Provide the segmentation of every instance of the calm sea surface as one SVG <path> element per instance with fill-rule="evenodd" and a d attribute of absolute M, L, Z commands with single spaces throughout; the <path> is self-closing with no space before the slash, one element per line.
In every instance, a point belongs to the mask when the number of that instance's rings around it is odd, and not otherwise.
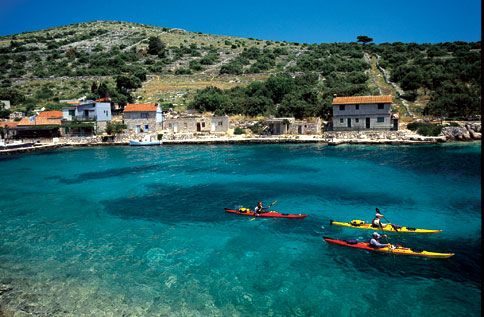
<path fill-rule="evenodd" d="M 167 315 L 232 316 L 479 316 L 481 301 L 481 190 L 480 143 L 427 146 L 357 146 L 289 145 L 126 147 L 70 149 L 0 159 L 0 309 L 49 316 L 75 315 L 152 316 Z M 457 253 L 451 259 L 429 259 L 376 254 L 326 244 L 321 237 L 369 239 L 371 231 L 329 226 L 329 220 L 373 219 L 375 206 L 391 221 L 400 225 L 445 230 L 441 234 L 426 236 L 395 234 L 389 236 L 392 242 L 427 250 Z M 259 199 L 267 203 L 278 200 L 273 209 L 288 213 L 306 213 L 310 216 L 302 220 L 278 219 L 255 219 L 224 213 L 223 207 L 254 207 Z"/>

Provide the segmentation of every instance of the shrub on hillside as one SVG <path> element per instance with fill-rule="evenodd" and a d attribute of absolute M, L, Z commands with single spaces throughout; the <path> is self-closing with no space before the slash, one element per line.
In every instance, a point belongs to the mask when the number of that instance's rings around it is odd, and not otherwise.
<path fill-rule="evenodd" d="M 439 124 L 435 124 L 422 122 L 412 122 L 407 125 L 407 129 L 414 131 L 419 134 L 425 136 L 438 136 L 441 132 L 443 127 Z"/>
<path fill-rule="evenodd" d="M 245 130 L 244 129 L 240 127 L 236 127 L 234 130 L 234 134 L 237 135 L 245 134 Z"/>

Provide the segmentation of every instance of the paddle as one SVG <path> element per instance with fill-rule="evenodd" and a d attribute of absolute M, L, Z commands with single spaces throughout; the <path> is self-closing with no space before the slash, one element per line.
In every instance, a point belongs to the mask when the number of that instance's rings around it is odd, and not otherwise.
<path fill-rule="evenodd" d="M 381 222 L 379 222 L 379 226 L 381 231 L 382 231 L 382 236 L 384 236 L 386 240 L 386 241 L 389 245 L 389 248 L 390 252 L 393 256 L 393 260 L 395 263 L 395 255 L 393 251 L 394 247 L 389 241 L 388 235 L 385 234 Z M 386 220 L 392 227 L 396 231 L 398 232 L 394 226 L 383 216 L 381 217 Z"/>
<path fill-rule="evenodd" d="M 277 203 L 277 200 L 273 201 L 268 207 L 265 208 L 267 209 L 271 208 L 273 205 Z"/>

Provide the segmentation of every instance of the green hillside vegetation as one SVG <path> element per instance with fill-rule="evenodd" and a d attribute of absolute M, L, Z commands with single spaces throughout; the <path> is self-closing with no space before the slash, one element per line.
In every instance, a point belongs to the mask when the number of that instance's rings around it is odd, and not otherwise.
<path fill-rule="evenodd" d="M 0 99 L 9 99 L 17 110 L 30 112 L 36 105 L 54 107 L 59 100 L 81 97 L 95 98 L 108 96 L 121 105 L 131 102 L 161 102 L 182 110 L 188 107 L 204 111 L 230 114 L 294 116 L 298 117 L 318 115 L 328 118 L 331 113 L 331 101 L 334 95 L 375 95 L 385 91 L 374 77 L 368 57 L 379 57 L 379 64 L 391 74 L 391 80 L 397 83 L 405 92 L 396 98 L 404 98 L 416 106 L 420 114 L 449 117 L 464 117 L 480 114 L 480 42 L 473 43 L 409 44 L 398 43 L 368 44 L 371 40 L 357 43 L 306 44 L 257 40 L 207 34 L 131 23 L 96 21 L 0 37 Z"/>
<path fill-rule="evenodd" d="M 380 65 L 390 71 L 392 81 L 397 82 L 406 93 L 401 97 L 414 102 L 418 97 L 429 96 L 429 103 L 422 109 L 423 113 L 441 117 L 465 117 L 480 114 L 481 90 L 481 43 L 452 42 L 454 43 L 422 44 L 385 43 L 378 45 L 370 45 L 366 47 L 371 53 L 381 55 Z"/>

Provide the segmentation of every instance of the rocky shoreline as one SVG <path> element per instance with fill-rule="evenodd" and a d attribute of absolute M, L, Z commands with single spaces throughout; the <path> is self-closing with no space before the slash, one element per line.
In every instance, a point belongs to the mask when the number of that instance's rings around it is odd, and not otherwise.
<path fill-rule="evenodd" d="M 412 131 L 405 129 L 397 131 L 336 131 L 326 132 L 320 135 L 289 135 L 267 136 L 233 135 L 220 135 L 168 134 L 163 136 L 162 145 L 192 145 L 215 144 L 251 144 L 306 143 L 319 143 L 333 146 L 346 144 L 379 145 L 385 144 L 392 145 L 434 144 L 448 142 L 474 141 L 481 140 L 481 122 L 472 122 L 443 127 L 440 136 L 421 136 Z M 54 139 L 36 140 L 24 140 L 24 142 L 32 142 L 34 146 L 6 149 L 0 150 L 0 155 L 7 155 L 23 153 L 43 151 L 66 147 L 116 146 L 129 146 L 129 140 L 139 138 L 139 136 L 123 134 L 106 141 L 106 136 L 78 137 L 66 137 Z"/>

